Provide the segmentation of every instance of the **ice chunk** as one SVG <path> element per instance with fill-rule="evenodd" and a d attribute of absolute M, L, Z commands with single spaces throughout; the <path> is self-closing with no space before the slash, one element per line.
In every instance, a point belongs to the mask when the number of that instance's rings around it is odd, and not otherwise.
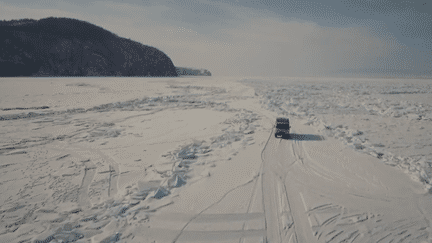
<path fill-rule="evenodd" d="M 186 182 L 186 180 L 181 176 L 177 174 L 175 174 L 175 176 L 170 180 L 169 185 L 169 186 L 174 187 L 179 187 L 185 184 Z"/>
<path fill-rule="evenodd" d="M 156 191 L 152 192 L 151 197 L 153 198 L 160 199 L 168 195 L 169 195 L 169 191 L 165 188 L 161 187 L 159 187 Z"/>

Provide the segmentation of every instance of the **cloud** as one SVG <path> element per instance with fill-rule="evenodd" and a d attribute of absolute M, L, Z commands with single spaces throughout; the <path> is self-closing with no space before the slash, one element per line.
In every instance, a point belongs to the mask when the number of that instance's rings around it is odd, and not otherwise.
<path fill-rule="evenodd" d="M 0 15 L 2 20 L 20 19 L 29 18 L 34 19 L 38 19 L 47 17 L 52 16 L 57 16 L 70 17 L 77 16 L 77 14 L 62 10 L 58 9 L 45 8 L 37 9 L 26 7 L 19 6 L 7 5 L 1 2 L 0 3 Z"/>
<path fill-rule="evenodd" d="M 0 15 L 7 19 L 28 18 L 38 19 L 51 16 L 77 18 L 102 27 L 119 35 L 162 50 L 171 58 L 176 66 L 203 68 L 209 69 L 213 75 L 240 76 L 286 76 L 331 75 L 338 72 L 364 72 L 364 70 L 410 70 L 417 73 L 428 68 L 421 56 L 420 52 L 401 43 L 394 37 L 382 22 L 370 20 L 361 26 L 353 27 L 325 27 L 313 22 L 300 19 L 288 19 L 264 10 L 259 12 L 251 8 L 231 5 L 227 3 L 212 3 L 201 1 L 200 5 L 183 5 L 176 7 L 177 2 L 166 1 L 166 4 L 150 3 L 144 5 L 108 2 L 95 2 L 83 8 L 60 2 L 57 9 L 31 8 L 1 5 Z M 208 11 L 215 14 L 200 21 L 194 22 L 190 19 L 198 18 Z M 204 8 L 202 15 L 196 6 Z M 226 20 L 220 16 L 227 16 Z"/>
<path fill-rule="evenodd" d="M 360 27 L 339 28 L 333 27 L 319 27 L 305 38 L 305 45 L 303 50 L 304 66 L 305 72 L 309 71 L 316 75 L 328 75 L 336 73 L 343 70 L 375 70 L 376 74 L 381 70 L 409 70 L 414 73 L 419 73 L 423 70 L 421 64 L 423 60 L 420 52 L 401 43 L 389 32 L 385 28 L 385 24 L 380 26 L 375 25 L 374 28 L 368 26 Z"/>

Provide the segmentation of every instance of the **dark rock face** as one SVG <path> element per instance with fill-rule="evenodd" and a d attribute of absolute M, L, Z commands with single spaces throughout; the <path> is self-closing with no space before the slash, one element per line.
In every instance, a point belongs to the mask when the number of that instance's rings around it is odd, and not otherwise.
<path fill-rule="evenodd" d="M 49 17 L 45 19 L 37 20 L 30 19 L 6 21 L 0 21 L 0 77 L 33 76 L 140 76 L 155 77 L 178 76 L 172 61 L 167 55 L 157 49 L 128 39 L 122 38 L 106 30 L 86 22 L 74 19 Z"/>

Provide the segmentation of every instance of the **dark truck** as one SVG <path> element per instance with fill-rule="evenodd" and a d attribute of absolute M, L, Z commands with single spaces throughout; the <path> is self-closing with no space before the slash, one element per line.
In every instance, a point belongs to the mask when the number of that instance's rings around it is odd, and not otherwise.
<path fill-rule="evenodd" d="M 276 128 L 275 137 L 277 137 L 278 138 L 283 136 L 284 135 L 289 135 L 289 128 L 290 130 L 289 119 L 287 118 L 277 118 L 276 121 Z"/>

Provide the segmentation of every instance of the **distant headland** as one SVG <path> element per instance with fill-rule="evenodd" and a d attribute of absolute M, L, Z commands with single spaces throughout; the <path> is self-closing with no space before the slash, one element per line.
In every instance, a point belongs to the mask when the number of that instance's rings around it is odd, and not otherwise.
<path fill-rule="evenodd" d="M 176 68 L 170 58 L 164 53 L 156 48 L 144 45 L 135 41 L 120 37 L 102 28 L 84 21 L 75 19 L 50 17 L 38 20 L 28 19 L 5 21 L 0 21 L 0 77 L 58 77 L 81 76 L 164 77 L 176 77 L 180 75 L 211 75 L 209 71 L 205 70 L 182 68 Z"/>
<path fill-rule="evenodd" d="M 205 69 L 197 69 L 182 67 L 176 67 L 176 71 L 179 76 L 211 76 L 211 72 Z"/>

